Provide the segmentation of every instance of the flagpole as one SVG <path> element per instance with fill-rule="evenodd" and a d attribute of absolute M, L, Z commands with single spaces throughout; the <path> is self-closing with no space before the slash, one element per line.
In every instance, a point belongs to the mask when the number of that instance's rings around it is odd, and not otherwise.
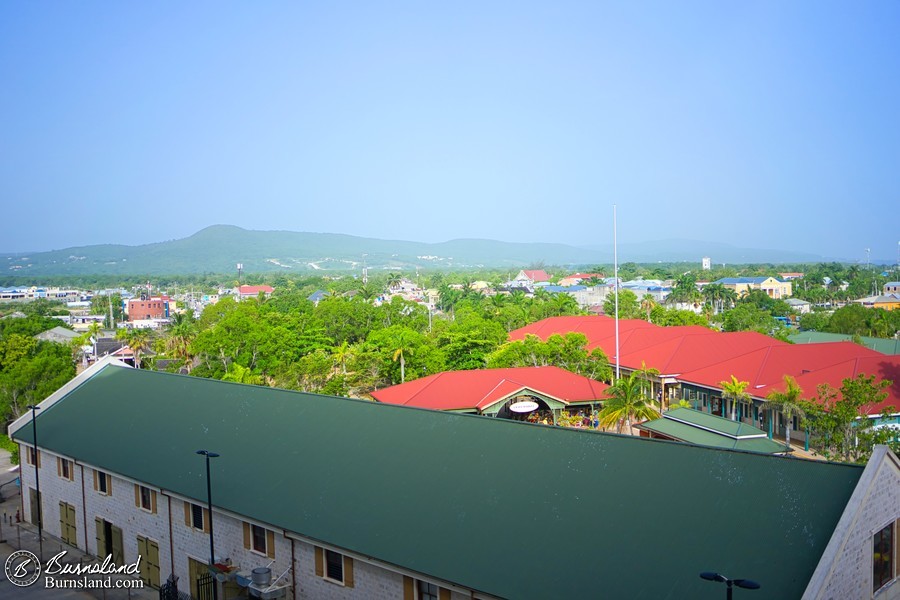
<path fill-rule="evenodd" d="M 617 248 L 617 207 L 614 203 L 613 207 L 614 227 L 614 268 L 615 290 L 615 377 L 617 381 L 620 377 L 619 350 L 619 284 L 618 271 Z"/>

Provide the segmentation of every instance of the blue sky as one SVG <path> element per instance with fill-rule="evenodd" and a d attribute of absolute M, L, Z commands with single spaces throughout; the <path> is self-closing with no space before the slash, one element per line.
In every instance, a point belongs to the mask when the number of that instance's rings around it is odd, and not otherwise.
<path fill-rule="evenodd" d="M 33 251 L 99 243 L 139 244 L 185 237 L 210 224 L 229 223 L 252 229 L 326 232 L 436 242 L 465 237 L 603 245 L 611 241 L 612 204 L 618 204 L 619 240 L 699 239 L 760 248 L 783 248 L 864 261 L 866 247 L 874 258 L 896 261 L 900 234 L 900 2 L 526 2 L 510 2 L 287 2 L 1 3 L 0 8 L 0 183 L 3 229 L 0 251 Z"/>

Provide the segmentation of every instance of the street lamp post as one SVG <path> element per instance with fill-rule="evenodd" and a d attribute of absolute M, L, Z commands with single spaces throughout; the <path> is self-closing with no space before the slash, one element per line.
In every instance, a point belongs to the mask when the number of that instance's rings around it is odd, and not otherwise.
<path fill-rule="evenodd" d="M 32 411 L 32 420 L 35 476 L 35 481 L 37 500 L 37 520 L 38 530 L 39 552 L 39 560 L 43 561 L 42 534 L 42 500 L 39 479 L 38 456 L 38 441 L 36 427 L 36 411 L 41 408 L 33 404 L 26 407 Z"/>
<path fill-rule="evenodd" d="M 214 540 L 213 533 L 213 515 L 211 497 L 210 459 L 221 456 L 219 454 L 205 450 L 199 450 L 195 453 L 205 456 L 206 468 L 207 492 L 207 504 L 209 520 L 210 567 L 213 567 L 215 563 Z M 213 581 L 212 590 L 213 588 L 213 600 L 217 600 L 217 583 Z"/>
<path fill-rule="evenodd" d="M 718 573 L 712 572 L 701 572 L 700 577 L 705 580 L 727 583 L 727 589 L 726 596 L 727 600 L 732 600 L 733 594 L 733 586 L 749 589 L 760 589 L 760 584 L 754 581 L 743 579 L 730 579 Z"/>

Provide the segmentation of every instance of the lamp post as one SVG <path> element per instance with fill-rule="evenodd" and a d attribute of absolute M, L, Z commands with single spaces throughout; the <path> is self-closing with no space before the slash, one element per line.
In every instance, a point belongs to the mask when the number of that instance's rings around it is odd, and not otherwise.
<path fill-rule="evenodd" d="M 205 450 L 197 450 L 196 454 L 205 456 L 206 468 L 207 490 L 207 504 L 209 519 L 210 567 L 214 567 L 215 561 L 213 527 L 213 515 L 211 497 L 210 458 L 215 458 L 220 456 L 219 454 Z M 217 600 L 217 583 L 213 581 L 212 590 L 213 588 L 213 600 Z"/>
<path fill-rule="evenodd" d="M 730 579 L 718 573 L 712 572 L 701 572 L 700 577 L 705 580 L 727 583 L 727 589 L 726 596 L 727 600 L 732 600 L 733 594 L 733 585 L 747 589 L 760 589 L 760 584 L 754 581 L 745 579 Z"/>
<path fill-rule="evenodd" d="M 32 411 L 32 427 L 33 433 L 34 455 L 35 481 L 37 500 L 37 520 L 38 530 L 39 552 L 39 560 L 43 561 L 42 540 L 42 502 L 39 479 L 38 456 L 38 441 L 36 427 L 36 411 L 41 408 L 33 404 L 26 407 Z"/>

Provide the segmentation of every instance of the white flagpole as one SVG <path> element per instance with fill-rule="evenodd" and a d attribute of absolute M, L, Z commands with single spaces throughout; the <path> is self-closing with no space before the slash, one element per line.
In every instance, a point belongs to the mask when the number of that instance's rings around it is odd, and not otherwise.
<path fill-rule="evenodd" d="M 615 377 L 617 381 L 620 377 L 619 352 L 619 288 L 618 273 L 617 250 L 617 207 L 614 203 L 614 268 L 615 290 Z"/>

